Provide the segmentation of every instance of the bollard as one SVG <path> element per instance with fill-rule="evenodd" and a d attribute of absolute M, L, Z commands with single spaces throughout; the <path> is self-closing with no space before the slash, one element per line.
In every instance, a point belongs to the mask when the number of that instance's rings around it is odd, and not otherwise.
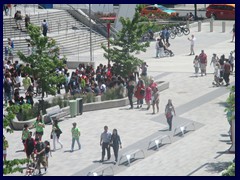
<path fill-rule="evenodd" d="M 187 19 L 187 24 L 186 25 L 189 30 L 189 21 Z"/>
<path fill-rule="evenodd" d="M 198 21 L 198 32 L 201 32 L 201 21 Z"/>
<path fill-rule="evenodd" d="M 226 22 L 223 21 L 222 24 L 222 32 L 225 33 L 226 26 Z"/>
<path fill-rule="evenodd" d="M 213 32 L 213 20 L 211 18 L 210 23 L 210 32 Z"/>

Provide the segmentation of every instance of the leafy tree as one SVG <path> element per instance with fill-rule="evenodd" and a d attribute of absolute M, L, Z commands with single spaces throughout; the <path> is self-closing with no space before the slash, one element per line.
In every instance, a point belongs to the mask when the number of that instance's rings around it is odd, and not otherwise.
<path fill-rule="evenodd" d="M 62 68 L 64 67 L 64 63 L 67 59 L 65 57 L 61 58 L 59 56 L 59 48 L 56 44 L 55 40 L 51 38 L 42 36 L 40 27 L 30 24 L 28 28 L 28 32 L 30 37 L 29 43 L 34 47 L 34 51 L 31 55 L 27 56 L 26 56 L 21 52 L 20 51 L 17 53 L 20 59 L 24 62 L 30 65 L 30 66 L 24 68 L 24 71 L 31 75 L 39 80 L 39 85 L 42 90 L 42 100 L 44 96 L 45 91 L 47 94 L 56 95 L 57 85 L 63 83 L 65 80 L 64 76 L 56 73 L 56 69 Z"/>
<path fill-rule="evenodd" d="M 11 128 L 11 122 L 15 117 L 18 112 L 22 109 L 27 110 L 28 110 L 32 107 L 28 104 L 24 104 L 22 105 L 13 105 L 6 108 L 6 114 L 4 115 L 3 122 L 3 129 L 8 133 L 13 133 L 13 131 Z M 16 159 L 4 161 L 3 168 L 3 174 L 9 174 L 17 172 L 23 172 L 23 169 L 18 165 L 22 165 L 28 163 L 29 161 L 29 160 L 25 158 L 23 159 Z"/>
<path fill-rule="evenodd" d="M 102 46 L 102 47 L 106 53 L 104 53 L 104 57 L 107 59 L 111 60 L 112 62 L 116 64 L 116 68 L 114 69 L 115 73 L 124 77 L 127 76 L 132 73 L 136 66 L 141 65 L 144 61 L 138 58 L 133 55 L 134 53 L 142 51 L 142 52 L 146 52 L 146 48 L 149 47 L 149 42 L 140 42 L 143 35 L 150 29 L 151 29 L 152 25 L 149 20 L 145 17 L 141 16 L 141 10 L 143 7 L 142 5 L 138 5 L 135 10 L 135 13 L 133 18 L 131 21 L 129 18 L 125 18 L 121 17 L 120 21 L 122 25 L 122 29 L 118 32 L 115 39 L 113 40 L 110 39 L 110 43 L 112 47 L 108 49 L 109 48 L 103 45 Z"/>

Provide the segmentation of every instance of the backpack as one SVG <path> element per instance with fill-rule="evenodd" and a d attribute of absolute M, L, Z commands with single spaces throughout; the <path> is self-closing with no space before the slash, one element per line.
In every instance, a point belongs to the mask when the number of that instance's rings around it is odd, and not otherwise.
<path fill-rule="evenodd" d="M 11 40 L 11 46 L 14 50 L 14 42 L 15 41 Z"/>

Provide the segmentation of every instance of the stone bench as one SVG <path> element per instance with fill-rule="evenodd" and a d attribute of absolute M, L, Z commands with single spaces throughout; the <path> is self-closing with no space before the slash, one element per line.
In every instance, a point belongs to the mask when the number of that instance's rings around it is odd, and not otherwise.
<path fill-rule="evenodd" d="M 127 162 L 128 160 L 128 164 L 130 167 L 130 162 L 131 158 L 135 159 L 135 155 L 139 152 L 142 152 L 143 156 L 144 159 L 145 157 L 145 155 L 143 150 L 141 149 L 135 149 L 137 150 L 132 150 L 125 153 L 121 155 L 121 157 L 119 161 L 118 165 L 120 165 L 122 159 L 125 158 L 126 158 Z"/>
<path fill-rule="evenodd" d="M 114 175 L 114 171 L 112 165 L 103 165 L 99 167 L 98 167 L 93 170 L 89 172 L 88 172 L 87 176 L 101 176 L 99 175 L 103 176 L 104 175 L 104 171 L 108 170 L 106 169 L 111 169 L 112 173 L 112 175 Z"/>
<path fill-rule="evenodd" d="M 150 149 L 150 145 L 154 142 L 157 148 L 158 150 L 159 148 L 159 144 L 162 144 L 163 143 L 163 139 L 168 138 L 169 138 L 171 144 L 171 139 L 169 135 L 162 135 L 164 136 L 159 136 L 150 140 L 148 146 L 148 151 Z"/>
<path fill-rule="evenodd" d="M 173 136 L 174 135 L 175 137 L 177 131 L 178 133 L 177 134 L 181 132 L 183 137 L 184 135 L 184 134 L 188 127 L 191 126 L 193 127 L 193 130 L 195 130 L 195 126 L 194 122 L 191 122 L 184 124 L 175 128 Z"/>
<path fill-rule="evenodd" d="M 61 109 L 60 109 L 59 105 L 51 107 L 47 109 L 46 108 L 47 116 L 50 118 L 51 122 L 56 119 L 58 122 L 59 120 L 59 119 L 64 117 L 70 114 L 70 112 L 68 110 L 64 111 Z"/>

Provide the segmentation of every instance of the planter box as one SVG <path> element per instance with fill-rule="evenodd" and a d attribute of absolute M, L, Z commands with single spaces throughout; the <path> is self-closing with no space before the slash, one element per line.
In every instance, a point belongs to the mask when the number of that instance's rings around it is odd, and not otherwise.
<path fill-rule="evenodd" d="M 127 97 L 120 99 L 111 100 L 105 101 L 101 101 L 101 100 L 101 96 L 95 96 L 96 100 L 100 100 L 100 101 L 96 102 L 83 104 L 83 112 L 93 111 L 97 110 L 114 108 L 118 107 L 127 106 L 129 103 L 129 101 Z M 29 125 L 30 126 L 34 125 L 33 124 L 36 120 L 36 118 L 26 121 L 17 121 L 19 120 L 15 118 L 12 122 L 13 129 L 16 130 L 22 130 L 24 126 L 25 123 Z M 158 85 L 159 92 L 163 91 L 169 88 L 169 82 L 159 81 L 155 83 L 159 84 Z M 46 115 L 43 115 L 43 119 L 45 124 L 47 124 L 51 123 L 51 122 L 50 118 Z M 70 111 L 70 107 L 69 106 L 67 107 L 62 108 L 63 111 L 67 111 L 68 112 Z M 133 102 L 136 102 L 136 98 L 133 98 Z"/>

